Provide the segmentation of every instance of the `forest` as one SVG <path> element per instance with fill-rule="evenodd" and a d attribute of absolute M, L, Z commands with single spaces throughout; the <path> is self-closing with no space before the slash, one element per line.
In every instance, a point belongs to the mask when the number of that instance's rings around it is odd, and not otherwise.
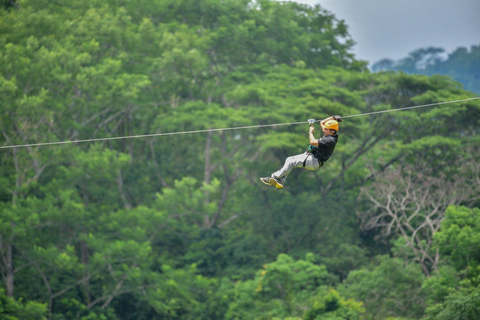
<path fill-rule="evenodd" d="M 430 47 L 418 49 L 413 51 L 406 57 L 397 61 L 387 58 L 379 60 L 372 65 L 373 72 L 389 70 L 402 71 L 411 74 L 420 74 L 429 75 L 439 74 L 449 76 L 463 85 L 465 89 L 480 95 L 480 44 L 471 46 L 470 50 L 465 47 L 460 47 L 448 54 L 446 58 L 444 56 L 446 53 L 445 49 L 438 47 Z"/>
<path fill-rule="evenodd" d="M 99 320 L 195 319 L 230 320 L 342 320 L 477 319 L 480 312 L 480 99 L 452 77 L 437 74 L 423 75 L 395 70 L 373 72 L 351 52 L 355 42 L 348 32 L 348 24 L 320 6 L 267 0 L 6 0 L 0 2 L 0 256 L 0 319 Z M 283 165 L 285 158 L 308 149 L 308 118 L 322 119 L 334 115 L 344 116 L 334 154 L 319 171 L 293 170 L 284 189 L 271 188 L 258 181 Z M 382 111 L 429 104 L 426 108 L 374 114 Z M 161 133 L 202 131 L 168 136 Z M 208 130 L 252 126 L 235 130 Z M 315 136 L 321 133 L 317 122 Z"/>

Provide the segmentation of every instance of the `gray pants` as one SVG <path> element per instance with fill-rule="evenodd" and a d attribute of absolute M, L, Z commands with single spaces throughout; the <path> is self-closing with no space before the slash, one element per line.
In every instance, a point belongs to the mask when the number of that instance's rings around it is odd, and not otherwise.
<path fill-rule="evenodd" d="M 288 157 L 285 162 L 282 168 L 272 174 L 272 177 L 276 177 L 281 179 L 285 182 L 290 172 L 295 168 L 304 168 L 308 170 L 313 171 L 318 170 L 322 164 L 311 154 L 307 152 L 293 156 Z M 305 160 L 305 166 L 303 165 Z"/>

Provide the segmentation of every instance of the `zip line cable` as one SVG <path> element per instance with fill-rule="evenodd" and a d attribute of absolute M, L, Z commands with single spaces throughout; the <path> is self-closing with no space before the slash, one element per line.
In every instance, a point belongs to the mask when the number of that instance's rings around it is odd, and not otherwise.
<path fill-rule="evenodd" d="M 470 98 L 458 100 L 444 102 L 434 103 L 422 105 L 415 106 L 402 108 L 387 110 L 380 111 L 353 115 L 342 117 L 342 119 L 361 116 L 372 115 L 382 113 L 407 110 L 418 108 L 421 108 L 431 106 L 448 104 L 453 103 L 466 101 L 480 99 L 480 97 L 473 97 L 475 98 Z"/>
<path fill-rule="evenodd" d="M 27 147 L 41 146 L 54 145 L 89 142 L 105 141 L 125 139 L 129 139 L 175 135 L 192 134 L 196 133 L 213 132 L 235 130 L 239 130 L 255 128 L 270 127 L 292 125 L 303 124 L 307 123 L 304 121 L 299 122 L 283 123 L 260 125 L 244 126 L 224 128 L 196 130 L 190 131 L 173 132 L 137 135 L 118 137 L 96 138 L 91 139 L 75 140 L 51 142 L 37 143 L 17 145 L 0 146 L 0 149 L 5 149 Z M 341 116 L 342 119 L 378 114 L 382 113 L 400 111 L 439 105 L 449 104 L 480 99 L 480 95 L 479 97 L 470 98 L 458 100 L 428 104 L 402 108 L 372 112 L 353 115 L 345 116 Z M 314 122 L 319 122 L 322 120 L 318 120 Z"/>

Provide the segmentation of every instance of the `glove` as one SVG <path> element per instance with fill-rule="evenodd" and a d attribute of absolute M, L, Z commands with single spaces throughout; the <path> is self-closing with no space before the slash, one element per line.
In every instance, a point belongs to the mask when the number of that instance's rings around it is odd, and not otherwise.
<path fill-rule="evenodd" d="M 333 116 L 333 119 L 337 121 L 338 122 L 342 122 L 342 118 L 339 116 Z"/>

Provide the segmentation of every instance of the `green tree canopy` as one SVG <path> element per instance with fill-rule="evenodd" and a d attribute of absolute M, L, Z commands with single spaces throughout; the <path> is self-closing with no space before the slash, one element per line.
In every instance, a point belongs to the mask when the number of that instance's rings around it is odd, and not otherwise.
<path fill-rule="evenodd" d="M 477 230 L 473 225 L 459 233 L 472 236 L 472 243 L 444 231 L 457 228 L 450 217 L 438 237 L 438 253 L 431 242 L 426 253 L 441 263 L 426 282 L 410 251 L 398 241 L 398 234 L 380 238 L 379 229 L 362 229 L 359 214 L 376 208 L 358 194 L 362 187 L 373 190 L 393 172 L 400 174 L 395 182 L 417 182 L 421 173 L 429 183 L 422 190 L 444 190 L 441 181 L 447 181 L 452 195 L 478 194 L 478 135 L 480 107 L 479 100 L 372 116 L 358 116 L 410 106 L 465 99 L 475 96 L 449 77 L 388 72 L 372 73 L 352 53 L 353 40 L 345 23 L 321 7 L 266 0 L 181 0 L 69 1 L 23 0 L 3 2 L 0 11 L 0 145 L 0 200 L 0 272 L 2 276 L 2 300 L 10 317 L 62 319 L 195 319 L 256 318 L 357 319 L 374 315 L 421 316 L 427 303 L 441 305 L 448 299 L 467 301 L 476 282 L 475 252 L 472 248 Z M 279 168 L 287 156 L 307 150 L 307 118 L 321 119 L 334 114 L 353 116 L 341 123 L 339 143 L 332 158 L 318 172 L 294 171 L 285 190 L 266 189 L 257 179 Z M 129 136 L 274 124 L 289 125 L 152 137 L 119 138 Z M 434 212 L 436 207 L 423 205 L 419 210 L 400 208 L 404 214 Z M 363 287 L 376 291 L 392 286 L 392 293 L 371 298 Z M 465 208 L 478 207 L 478 199 L 471 197 L 460 201 Z M 434 232 L 416 232 L 422 237 L 416 246 L 435 238 Z M 375 262 L 377 254 L 392 254 L 405 259 L 386 259 Z M 65 145 L 29 145 L 44 142 L 73 142 Z M 117 138 L 85 143 L 71 141 L 97 138 Z M 419 296 L 418 304 L 410 304 L 407 294 Z M 410 226 L 422 227 L 422 219 L 415 219 Z M 455 288 L 454 279 L 470 282 Z M 431 296 L 421 288 L 436 288 Z M 379 290 L 373 278 L 380 277 Z M 450 296 L 452 287 L 460 296 Z M 413 168 L 410 176 L 402 168 Z M 353 290 L 341 289 L 340 282 Z"/>

